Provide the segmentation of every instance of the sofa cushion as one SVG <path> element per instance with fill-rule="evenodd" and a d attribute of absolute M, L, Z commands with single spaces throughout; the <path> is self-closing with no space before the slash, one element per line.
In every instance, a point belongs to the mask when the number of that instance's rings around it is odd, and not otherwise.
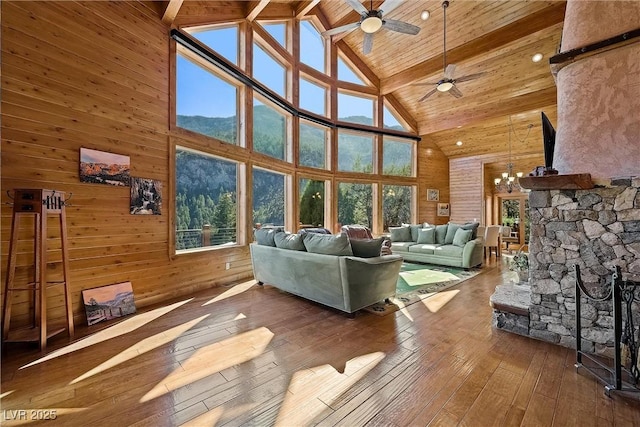
<path fill-rule="evenodd" d="M 470 241 L 472 236 L 473 230 L 466 230 L 462 228 L 458 228 L 455 234 L 453 241 L 453 245 L 461 247 L 464 247 L 467 242 Z"/>
<path fill-rule="evenodd" d="M 279 232 L 274 235 L 275 246 L 282 249 L 286 249 L 302 251 L 306 251 L 306 249 L 303 242 L 305 235 L 294 234 L 283 232 Z"/>
<path fill-rule="evenodd" d="M 417 242 L 418 238 L 419 230 L 423 228 L 423 224 L 408 224 L 402 223 L 403 228 L 404 227 L 408 227 L 410 229 L 411 239 L 413 242 Z"/>
<path fill-rule="evenodd" d="M 342 233 L 335 235 L 327 234 L 307 233 L 303 241 L 305 247 L 308 252 L 331 255 L 345 256 L 349 256 L 353 255 L 350 243 L 346 234 Z"/>
<path fill-rule="evenodd" d="M 400 252 L 408 252 L 410 247 L 416 244 L 416 243 L 411 241 L 409 242 L 392 242 L 391 245 L 391 249 L 393 253 Z"/>
<path fill-rule="evenodd" d="M 417 239 L 417 243 L 422 244 L 434 244 L 436 243 L 435 232 L 435 228 L 431 227 L 429 228 L 423 228 L 419 229 L 418 237 Z"/>
<path fill-rule="evenodd" d="M 385 239 L 385 237 L 378 237 L 380 238 L 368 239 L 349 239 L 353 255 L 357 257 L 368 258 L 376 257 L 381 255 L 382 246 Z"/>
<path fill-rule="evenodd" d="M 443 244 L 445 243 L 445 239 L 447 232 L 448 224 L 443 224 L 445 225 L 438 225 L 435 227 L 436 239 L 436 243 L 439 244 Z"/>
<path fill-rule="evenodd" d="M 445 238 L 444 244 L 452 244 L 455 236 L 456 231 L 460 228 L 460 224 L 450 223 L 448 225 L 447 232 Z"/>
<path fill-rule="evenodd" d="M 256 242 L 260 245 L 270 246 L 274 247 L 276 246 L 275 242 L 274 237 L 276 233 L 284 231 L 282 228 L 263 228 L 255 230 L 254 234 Z"/>
<path fill-rule="evenodd" d="M 459 227 L 465 230 L 472 230 L 471 240 L 477 238 L 477 233 L 479 225 L 480 225 L 479 222 L 469 222 L 471 223 L 466 223 Z"/>
<path fill-rule="evenodd" d="M 434 255 L 452 258 L 462 258 L 463 248 L 458 246 L 450 245 L 441 245 L 434 250 Z"/>
<path fill-rule="evenodd" d="M 389 227 L 390 237 L 391 242 L 412 242 L 411 235 L 411 231 L 409 227 Z"/>
<path fill-rule="evenodd" d="M 431 244 L 414 244 L 416 245 L 412 245 L 409 249 L 409 252 L 413 253 L 430 254 L 434 254 L 434 251 L 441 245 Z"/>

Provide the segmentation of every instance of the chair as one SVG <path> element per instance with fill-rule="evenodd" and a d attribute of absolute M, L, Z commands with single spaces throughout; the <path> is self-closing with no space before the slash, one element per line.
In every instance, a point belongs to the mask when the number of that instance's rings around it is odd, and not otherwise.
<path fill-rule="evenodd" d="M 365 226 L 359 225 L 345 225 L 341 227 L 341 231 L 347 234 L 350 239 L 372 239 L 374 238 L 369 228 Z M 389 239 L 385 239 L 382 246 L 381 251 L 381 255 L 388 255 L 392 254 L 391 247 L 391 242 Z"/>
<path fill-rule="evenodd" d="M 487 247 L 488 249 L 488 256 L 491 257 L 491 250 L 495 248 L 496 257 L 500 257 L 500 232 L 501 226 L 497 225 L 486 226 L 485 235 L 485 243 L 484 241 L 485 256 L 487 256 Z"/>
<path fill-rule="evenodd" d="M 501 241 L 505 243 L 505 249 L 511 254 L 511 249 L 509 248 L 509 244 L 512 243 L 516 244 L 519 243 L 519 238 L 517 229 L 516 227 L 516 231 L 512 231 L 512 228 L 509 226 L 501 226 Z"/>

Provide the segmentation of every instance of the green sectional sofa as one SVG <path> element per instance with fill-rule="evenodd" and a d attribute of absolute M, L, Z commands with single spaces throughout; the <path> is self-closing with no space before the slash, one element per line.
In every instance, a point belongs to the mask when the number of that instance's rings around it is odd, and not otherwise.
<path fill-rule="evenodd" d="M 407 224 L 400 227 L 390 227 L 391 250 L 395 254 L 401 255 L 405 261 L 427 263 L 467 268 L 479 266 L 484 262 L 484 238 L 476 235 L 478 223 L 462 224 L 452 223 L 434 226 L 426 224 Z"/>
<path fill-rule="evenodd" d="M 395 295 L 397 281 L 403 260 L 400 255 L 380 255 L 383 238 L 350 242 L 346 234 L 332 235 L 310 233 L 306 234 L 292 234 L 277 230 L 256 230 L 256 242 L 250 245 L 252 266 L 255 280 L 260 284 L 270 284 L 280 289 L 310 300 L 350 313 L 392 297 Z"/>

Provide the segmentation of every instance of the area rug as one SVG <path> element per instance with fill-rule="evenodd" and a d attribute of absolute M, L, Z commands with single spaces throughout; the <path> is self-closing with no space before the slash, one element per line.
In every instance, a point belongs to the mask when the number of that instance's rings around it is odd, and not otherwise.
<path fill-rule="evenodd" d="M 427 264 L 409 263 L 405 261 L 402 265 L 396 287 L 396 297 L 391 299 L 391 304 L 380 302 L 363 309 L 374 314 L 383 316 L 396 311 L 402 307 L 405 307 L 433 296 L 440 292 L 455 286 L 475 276 L 481 272 L 481 268 L 473 268 L 467 270 L 460 268 Z"/>

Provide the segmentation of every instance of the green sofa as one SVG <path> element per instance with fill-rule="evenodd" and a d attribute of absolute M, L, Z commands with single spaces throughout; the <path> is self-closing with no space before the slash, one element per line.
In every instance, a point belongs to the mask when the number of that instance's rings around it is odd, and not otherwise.
<path fill-rule="evenodd" d="M 405 261 L 426 263 L 466 268 L 480 266 L 484 259 L 484 239 L 474 234 L 477 230 L 478 223 L 462 224 L 451 223 L 435 226 L 424 224 L 407 224 L 400 227 L 390 227 L 391 250 L 395 254 L 401 255 Z"/>
<path fill-rule="evenodd" d="M 398 277 L 403 260 L 399 255 L 379 255 L 383 239 L 372 239 L 377 246 L 368 255 L 373 255 L 377 249 L 377 256 L 354 256 L 347 235 L 325 235 L 313 234 L 295 235 L 277 231 L 272 234 L 280 247 L 272 246 L 271 239 L 263 239 L 259 236 L 269 234 L 257 230 L 257 241 L 250 245 L 252 266 L 255 280 L 260 284 L 269 284 L 293 294 L 348 313 L 354 313 L 358 310 L 394 296 Z M 328 245 L 322 246 L 325 241 L 338 242 L 339 250 L 327 249 Z M 320 248 L 311 246 L 311 241 L 316 242 L 321 241 Z M 308 246 L 313 252 L 307 251 Z"/>

